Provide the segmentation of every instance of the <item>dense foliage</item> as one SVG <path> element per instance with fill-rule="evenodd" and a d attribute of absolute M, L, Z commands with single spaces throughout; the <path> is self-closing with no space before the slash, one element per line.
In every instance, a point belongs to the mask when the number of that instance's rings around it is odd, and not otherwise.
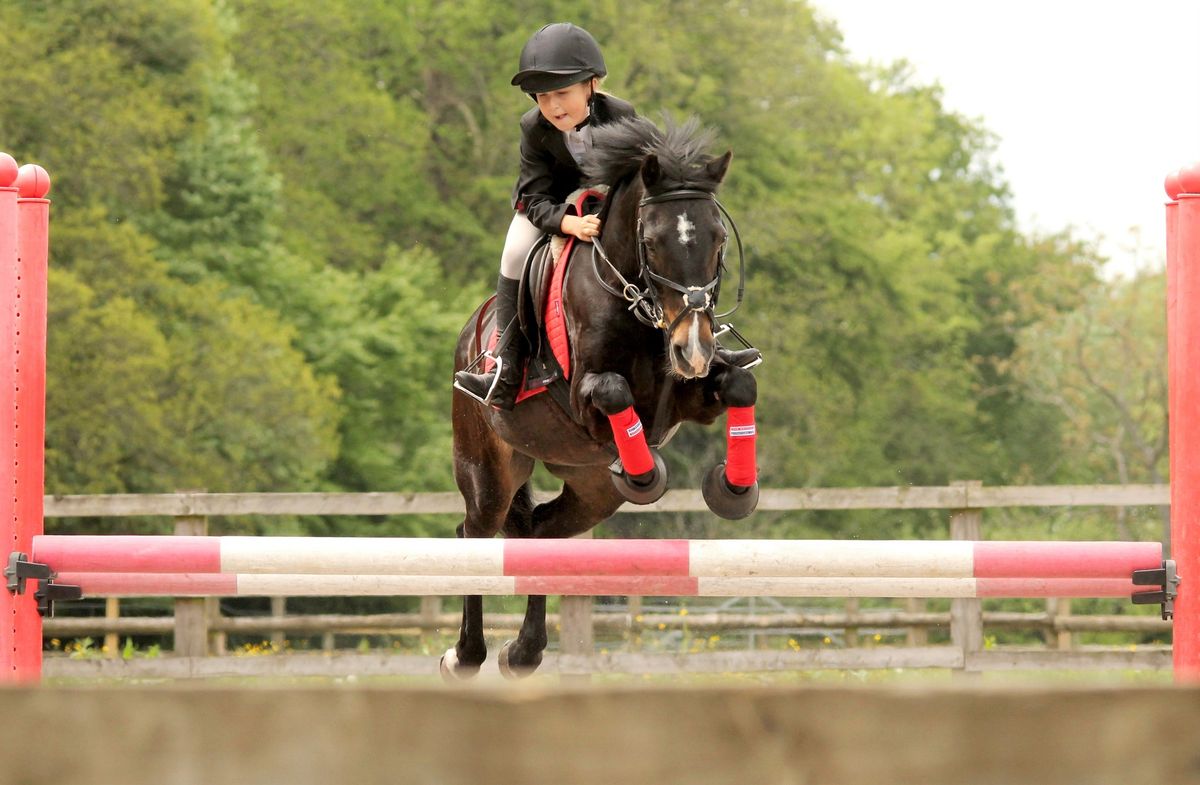
<path fill-rule="evenodd" d="M 835 27 L 798 0 L 623 2 L 376 0 L 57 0 L 10 0 L 0 6 L 0 69 L 6 80 L 0 149 L 44 165 L 54 177 L 48 412 L 48 485 L 50 492 L 147 492 L 199 487 L 211 490 L 451 490 L 449 445 L 450 354 L 456 331 L 494 277 L 517 159 L 517 120 L 530 101 L 508 84 L 522 41 L 542 22 L 572 18 L 604 43 L 611 74 L 605 86 L 650 116 L 698 114 L 735 155 L 721 198 L 739 222 L 750 266 L 748 298 L 736 324 L 762 348 L 759 415 L 762 482 L 773 486 L 938 484 L 969 477 L 992 483 L 1161 479 L 1161 387 L 1136 405 L 1136 439 L 1078 371 L 1071 343 L 1104 338 L 1088 328 L 1132 302 L 1116 331 L 1141 345 L 1161 340 L 1160 319 L 1145 294 L 1155 281 L 1105 282 L 1091 253 L 1067 237 L 1031 238 L 1019 234 L 986 129 L 944 107 L 938 87 L 916 83 L 903 64 L 875 69 L 851 61 Z M 685 430 L 669 451 L 678 484 L 693 484 L 724 447 L 717 431 Z M 1126 431 L 1102 442 L 1084 435 L 1109 423 Z M 1120 364 L 1088 366 L 1121 381 Z"/>

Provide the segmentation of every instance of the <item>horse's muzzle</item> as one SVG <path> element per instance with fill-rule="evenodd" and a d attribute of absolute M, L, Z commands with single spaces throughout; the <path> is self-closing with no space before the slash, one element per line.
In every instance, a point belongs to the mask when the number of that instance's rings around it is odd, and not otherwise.
<path fill-rule="evenodd" d="M 716 342 L 706 324 L 702 335 L 697 323 L 702 320 L 695 318 L 689 329 L 677 328 L 670 342 L 669 357 L 672 373 L 686 379 L 707 377 L 715 352 Z"/>

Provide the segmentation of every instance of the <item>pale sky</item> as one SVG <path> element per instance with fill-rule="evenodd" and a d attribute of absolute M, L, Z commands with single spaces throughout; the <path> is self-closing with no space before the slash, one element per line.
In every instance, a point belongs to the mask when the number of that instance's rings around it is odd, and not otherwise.
<path fill-rule="evenodd" d="M 1011 188 L 1020 228 L 1027 233 L 1046 233 L 1071 228 L 1077 237 L 1099 242 L 1101 252 L 1113 259 L 1106 271 L 1117 275 L 1141 267 L 1162 269 L 1164 180 L 1168 172 L 1200 159 L 1200 0 L 903 0 L 809 0 L 824 17 L 836 20 L 854 60 L 884 62 L 904 59 L 913 64 L 918 82 L 941 84 L 947 109 L 979 120 L 1000 139 L 995 158 Z"/>

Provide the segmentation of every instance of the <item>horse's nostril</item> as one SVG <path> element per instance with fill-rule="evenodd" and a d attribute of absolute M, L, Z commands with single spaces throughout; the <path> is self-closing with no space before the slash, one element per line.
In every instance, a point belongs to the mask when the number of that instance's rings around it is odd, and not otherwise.
<path fill-rule="evenodd" d="M 712 352 L 702 347 L 680 346 L 672 343 L 670 354 L 670 362 L 677 373 L 687 378 L 698 378 L 707 375 L 709 363 L 711 362 Z"/>

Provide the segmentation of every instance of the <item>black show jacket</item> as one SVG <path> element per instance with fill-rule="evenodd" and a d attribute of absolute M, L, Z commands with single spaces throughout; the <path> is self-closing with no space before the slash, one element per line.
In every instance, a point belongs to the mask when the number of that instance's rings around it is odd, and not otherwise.
<path fill-rule="evenodd" d="M 578 165 L 566 147 L 564 134 L 547 121 L 536 106 L 521 118 L 520 172 L 512 196 L 513 209 L 523 211 L 531 222 L 545 233 L 559 234 L 561 221 L 568 209 L 565 199 L 580 186 L 582 175 Z M 635 115 L 634 107 L 626 101 L 604 93 L 596 92 L 591 109 L 591 125 L 596 126 Z"/>

